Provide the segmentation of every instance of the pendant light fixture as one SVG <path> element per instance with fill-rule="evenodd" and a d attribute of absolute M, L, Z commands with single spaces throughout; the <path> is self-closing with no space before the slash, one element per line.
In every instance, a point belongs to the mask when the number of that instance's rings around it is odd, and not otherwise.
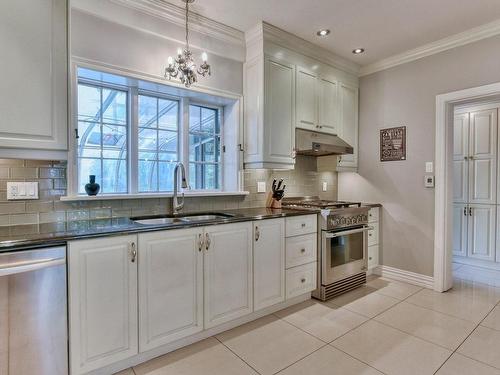
<path fill-rule="evenodd" d="M 211 75 L 211 68 L 207 61 L 207 55 L 204 51 L 202 54 L 202 63 L 198 68 L 194 62 L 193 55 L 189 46 L 189 30 L 188 26 L 189 18 L 189 4 L 193 3 L 196 0 L 182 0 L 185 4 L 186 25 L 185 29 L 186 35 L 186 43 L 184 49 L 179 48 L 177 52 L 177 56 L 175 59 L 170 56 L 168 58 L 168 65 L 165 69 L 165 78 L 171 79 L 178 77 L 181 82 L 185 87 L 189 88 L 192 84 L 197 82 L 197 76 L 198 74 L 204 77 Z"/>

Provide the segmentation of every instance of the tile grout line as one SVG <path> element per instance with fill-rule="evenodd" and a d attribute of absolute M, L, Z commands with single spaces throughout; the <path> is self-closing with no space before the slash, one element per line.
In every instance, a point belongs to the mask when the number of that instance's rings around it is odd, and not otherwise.
<path fill-rule="evenodd" d="M 312 352 L 301 358 L 297 360 L 283 368 L 278 371 L 273 373 L 272 375 L 276 375 L 282 372 L 288 368 L 301 361 L 327 346 L 328 346 L 328 344 L 321 341 L 325 344 L 320 347 L 316 349 Z"/>
<path fill-rule="evenodd" d="M 261 375 L 262 375 L 260 372 L 251 365 L 244 359 L 241 357 L 234 351 L 225 344 L 215 335 L 214 336 L 210 336 L 214 338 L 222 345 L 227 349 L 234 355 L 258 374 Z"/>

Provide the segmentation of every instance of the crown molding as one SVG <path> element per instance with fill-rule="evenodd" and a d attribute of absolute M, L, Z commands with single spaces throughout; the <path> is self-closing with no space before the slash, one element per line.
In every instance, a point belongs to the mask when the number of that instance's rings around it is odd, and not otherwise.
<path fill-rule="evenodd" d="M 359 74 L 360 66 L 357 64 L 341 57 L 297 36 L 265 22 L 263 22 L 248 30 L 245 34 L 245 39 L 247 47 L 253 43 L 263 40 L 277 44 L 288 49 L 307 56 L 343 71 L 357 75 Z"/>
<path fill-rule="evenodd" d="M 185 26 L 185 9 L 181 7 L 172 4 L 164 0 L 110 0 L 111 2 L 139 11 L 148 15 L 163 19 L 176 25 L 181 26 Z M 241 46 L 245 45 L 244 33 L 241 31 L 198 14 L 190 11 L 189 17 L 190 29 L 218 40 Z"/>
<path fill-rule="evenodd" d="M 381 60 L 371 64 L 361 67 L 360 72 L 360 76 L 364 76 L 393 67 L 420 59 L 429 56 L 451 49 L 458 47 L 500 34 L 500 19 L 490 23 L 479 26 L 465 31 L 416 48 Z"/>

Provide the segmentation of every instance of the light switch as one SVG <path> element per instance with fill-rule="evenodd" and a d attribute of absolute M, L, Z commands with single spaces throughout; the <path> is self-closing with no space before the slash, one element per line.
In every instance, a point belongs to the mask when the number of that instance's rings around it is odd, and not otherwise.
<path fill-rule="evenodd" d="M 433 162 L 426 162 L 425 165 L 425 172 L 427 173 L 431 173 L 435 172 L 433 170 Z"/>
<path fill-rule="evenodd" d="M 264 181 L 258 181 L 257 184 L 257 192 L 260 193 L 265 193 L 266 191 L 266 182 Z"/>
<path fill-rule="evenodd" d="M 327 191 L 327 186 L 328 186 L 326 181 L 323 181 L 322 184 L 322 191 L 325 192 Z"/>
<path fill-rule="evenodd" d="M 38 182 L 7 182 L 7 200 L 24 200 L 28 199 L 32 200 L 35 199 L 39 199 L 38 188 Z"/>

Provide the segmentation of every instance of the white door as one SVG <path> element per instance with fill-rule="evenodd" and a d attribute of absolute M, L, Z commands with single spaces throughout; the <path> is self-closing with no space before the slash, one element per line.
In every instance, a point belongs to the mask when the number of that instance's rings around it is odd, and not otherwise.
<path fill-rule="evenodd" d="M 253 264 L 254 272 L 254 309 L 257 310 L 285 301 L 285 221 L 282 217 L 278 219 L 265 220 L 254 222 L 254 245 L 253 256 L 254 260 Z"/>
<path fill-rule="evenodd" d="M 137 274 L 137 235 L 107 237 L 102 239 L 81 240 L 69 242 L 68 249 L 69 301 L 70 329 L 70 365 L 72 374 L 82 374 L 90 371 L 130 357 L 138 353 Z"/>
<path fill-rule="evenodd" d="M 322 132 L 336 135 L 339 134 L 339 124 L 340 118 L 338 108 L 339 108 L 338 101 L 338 85 L 336 81 L 324 78 L 320 78 L 318 81 L 319 87 L 319 130 Z"/>
<path fill-rule="evenodd" d="M 0 1 L 0 79 L 3 88 L 0 92 L 0 147 L 58 150 L 66 150 L 68 121 L 67 110 L 67 0 L 31 0 L 29 1 Z"/>
<path fill-rule="evenodd" d="M 497 134 L 497 109 L 470 112 L 469 149 L 470 166 L 469 171 L 470 186 L 469 203 L 486 204 L 496 204 L 496 182 Z"/>
<path fill-rule="evenodd" d="M 204 272 L 204 317 L 205 329 L 218 325 L 253 312 L 252 249 L 252 222 L 238 223 L 205 227 Z"/>
<path fill-rule="evenodd" d="M 266 57 L 265 72 L 265 133 L 264 138 L 266 161 L 271 163 L 288 164 L 286 165 L 294 164 L 293 151 L 295 140 L 295 70 L 294 65 L 276 61 Z"/>
<path fill-rule="evenodd" d="M 345 84 L 341 83 L 339 87 L 340 94 L 341 128 L 341 138 L 354 148 L 354 153 L 349 155 L 342 155 L 339 159 L 338 163 L 339 167 L 357 168 L 358 136 L 358 89 Z"/>
<path fill-rule="evenodd" d="M 469 179 L 468 175 L 469 163 L 469 114 L 467 113 L 454 115 L 453 138 L 453 202 L 458 203 L 468 203 L 468 191 Z"/>
<path fill-rule="evenodd" d="M 317 76 L 313 73 L 297 66 L 296 79 L 296 127 L 309 130 L 316 130 L 318 125 L 317 112 L 317 93 L 316 86 Z"/>
<path fill-rule="evenodd" d="M 193 228 L 153 232 L 139 235 L 139 351 L 143 352 L 193 334 L 203 330 L 203 254 L 202 250 L 203 228 Z"/>
<path fill-rule="evenodd" d="M 468 241 L 468 256 L 472 258 L 491 261 L 495 260 L 495 241 L 496 219 L 496 205 L 469 205 Z"/>
<path fill-rule="evenodd" d="M 467 256 L 467 236 L 468 228 L 467 226 L 469 218 L 468 208 L 466 204 L 453 204 L 453 255 L 460 256 Z"/>

